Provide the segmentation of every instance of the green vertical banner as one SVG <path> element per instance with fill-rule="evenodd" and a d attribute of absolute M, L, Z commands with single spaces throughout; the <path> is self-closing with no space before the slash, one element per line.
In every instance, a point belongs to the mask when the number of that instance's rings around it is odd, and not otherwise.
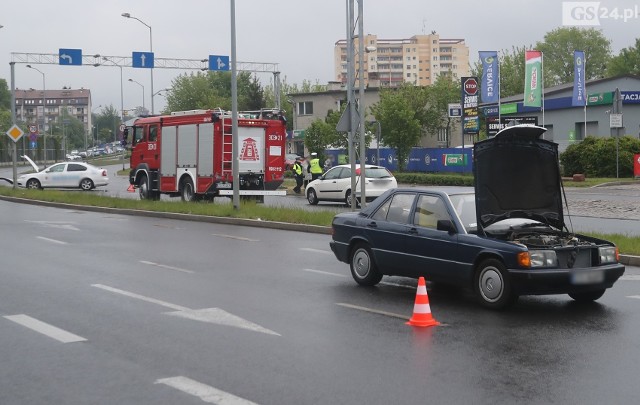
<path fill-rule="evenodd" d="M 531 107 L 542 107 L 542 82 L 543 78 L 542 71 L 542 51 L 530 50 L 532 51 L 525 51 L 525 88 L 523 105 Z"/>

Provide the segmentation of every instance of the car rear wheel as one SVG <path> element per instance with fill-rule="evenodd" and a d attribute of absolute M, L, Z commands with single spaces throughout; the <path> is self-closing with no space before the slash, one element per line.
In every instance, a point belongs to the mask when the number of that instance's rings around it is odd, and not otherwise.
<path fill-rule="evenodd" d="M 376 264 L 371 251 L 368 245 L 364 243 L 359 243 L 351 250 L 350 267 L 352 276 L 357 283 L 364 286 L 373 286 L 379 283 L 383 276 L 379 271 Z"/>
<path fill-rule="evenodd" d="M 476 295 L 482 305 L 488 308 L 495 309 L 501 309 L 506 308 L 513 304 L 517 301 L 518 296 L 514 294 L 503 263 L 496 259 L 487 259 L 478 266 L 475 276 L 475 280 L 474 284 Z"/>
<path fill-rule="evenodd" d="M 352 199 L 353 199 L 351 190 L 347 190 L 345 196 L 345 206 L 351 208 L 352 206 Z"/>
<path fill-rule="evenodd" d="M 316 193 L 314 189 L 311 189 L 307 190 L 307 201 L 308 201 L 310 205 L 317 205 L 319 200 L 318 199 Z"/>
<path fill-rule="evenodd" d="M 94 188 L 94 184 L 92 180 L 87 178 L 84 179 L 80 181 L 80 188 L 84 191 L 88 191 L 93 189 Z"/>
<path fill-rule="evenodd" d="M 601 290 L 592 291 L 588 292 L 574 293 L 569 293 L 568 295 L 573 299 L 578 302 L 591 302 L 596 300 L 600 298 L 605 293 L 605 289 L 601 289 Z"/>
<path fill-rule="evenodd" d="M 41 183 L 36 179 L 29 179 L 26 183 L 26 188 L 33 189 L 41 189 Z"/>

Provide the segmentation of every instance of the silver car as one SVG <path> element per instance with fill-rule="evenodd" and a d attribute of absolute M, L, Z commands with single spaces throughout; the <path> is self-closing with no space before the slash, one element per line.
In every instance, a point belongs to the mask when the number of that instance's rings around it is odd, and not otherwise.
<path fill-rule="evenodd" d="M 336 166 L 330 169 L 319 178 L 310 182 L 307 186 L 305 191 L 308 203 L 315 206 L 320 201 L 325 201 L 344 202 L 346 206 L 350 207 L 352 203 L 351 176 L 351 165 L 345 164 Z M 397 187 L 397 181 L 391 172 L 386 168 L 382 166 L 370 165 L 365 165 L 365 194 L 368 202 L 373 200 L 388 190 Z M 360 164 L 356 166 L 356 188 L 355 193 L 358 204 L 360 197 Z"/>
<path fill-rule="evenodd" d="M 107 170 L 82 162 L 61 162 L 50 166 L 41 171 L 35 163 L 27 155 L 21 156 L 31 164 L 35 172 L 20 175 L 17 180 L 18 186 L 32 189 L 55 188 L 76 188 L 87 191 L 96 187 L 108 185 L 109 181 L 107 174 Z"/>

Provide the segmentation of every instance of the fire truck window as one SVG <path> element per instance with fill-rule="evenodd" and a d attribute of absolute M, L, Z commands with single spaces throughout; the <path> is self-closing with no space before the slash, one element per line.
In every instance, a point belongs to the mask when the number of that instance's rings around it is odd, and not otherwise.
<path fill-rule="evenodd" d="M 149 137 L 149 141 L 152 142 L 157 141 L 158 129 L 158 127 L 157 126 L 153 126 L 151 127 L 150 128 Z"/>
<path fill-rule="evenodd" d="M 134 145 L 142 141 L 144 136 L 143 128 L 141 127 L 133 127 L 133 129 L 134 133 L 132 142 L 133 144 Z"/>

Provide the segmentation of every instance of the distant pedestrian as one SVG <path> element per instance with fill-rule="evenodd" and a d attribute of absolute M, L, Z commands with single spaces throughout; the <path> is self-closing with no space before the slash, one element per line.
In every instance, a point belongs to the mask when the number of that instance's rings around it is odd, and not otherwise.
<path fill-rule="evenodd" d="M 299 157 L 297 157 L 292 167 L 292 171 L 296 182 L 296 186 L 292 189 L 296 194 L 300 194 L 301 192 L 301 187 L 303 183 L 303 169 Z"/>
<path fill-rule="evenodd" d="M 322 175 L 322 168 L 320 165 L 320 161 L 318 157 L 316 152 L 312 152 L 314 153 L 311 153 L 311 158 L 309 162 L 308 170 L 311 174 L 311 177 L 312 181 L 318 178 Z"/>

